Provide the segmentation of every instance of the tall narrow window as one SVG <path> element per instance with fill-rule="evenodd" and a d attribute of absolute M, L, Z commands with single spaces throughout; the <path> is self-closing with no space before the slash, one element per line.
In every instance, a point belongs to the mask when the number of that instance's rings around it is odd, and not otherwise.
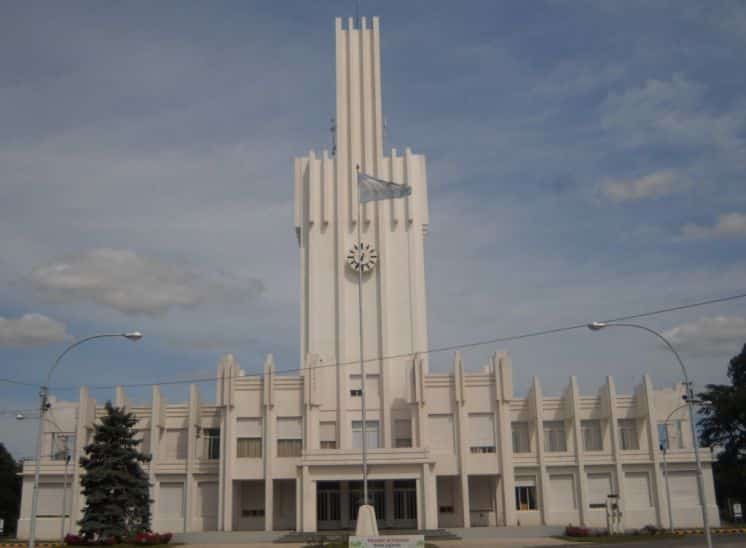
<path fill-rule="evenodd" d="M 636 419 L 618 419 L 618 425 L 621 450 L 639 450 L 639 440 L 636 423 Z"/>
<path fill-rule="evenodd" d="M 164 436 L 165 449 L 164 456 L 165 460 L 183 460 L 187 458 L 187 433 L 186 429 L 166 429 Z"/>
<path fill-rule="evenodd" d="M 75 436 L 73 433 L 57 432 L 51 433 L 51 460 L 65 460 L 72 456 Z"/>
<path fill-rule="evenodd" d="M 302 450 L 302 419 L 298 417 L 277 418 L 277 457 L 297 457 L 301 456 Z"/>
<path fill-rule="evenodd" d="M 564 421 L 543 421 L 544 439 L 544 449 L 548 452 L 563 452 L 567 451 L 566 441 L 566 437 Z"/>
<path fill-rule="evenodd" d="M 683 431 L 683 420 L 671 420 L 666 423 L 664 422 L 658 423 L 658 432 L 659 446 L 664 449 L 680 449 L 684 448 Z"/>
<path fill-rule="evenodd" d="M 603 451 L 603 443 L 600 420 L 581 420 L 581 427 L 584 451 Z"/>
<path fill-rule="evenodd" d="M 205 428 L 202 430 L 203 442 L 203 451 L 202 458 L 213 460 L 216 460 L 220 458 L 220 428 Z"/>
<path fill-rule="evenodd" d="M 432 414 L 428 417 L 430 445 L 434 452 L 445 453 L 453 453 L 455 449 L 455 442 L 453 416 L 449 414 Z"/>
<path fill-rule="evenodd" d="M 538 508 L 536 494 L 536 481 L 535 477 L 516 477 L 515 484 L 515 488 L 516 510 L 522 511 L 535 510 Z"/>
<path fill-rule="evenodd" d="M 365 433 L 366 435 L 367 449 L 379 448 L 379 421 L 366 421 Z M 352 440 L 353 448 L 362 449 L 362 421 L 352 421 Z"/>
<path fill-rule="evenodd" d="M 529 425 L 527 421 L 517 421 L 511 423 L 513 452 L 516 453 L 529 453 L 531 449 L 530 448 Z"/>
<path fill-rule="evenodd" d="M 396 419 L 394 425 L 394 430 L 395 438 L 394 443 L 396 448 L 403 448 L 412 447 L 412 436 L 411 419 Z"/>
<path fill-rule="evenodd" d="M 665 422 L 660 422 L 657 426 L 658 433 L 659 447 L 662 450 L 667 450 L 670 448 L 669 441 L 667 425 Z"/>
<path fill-rule="evenodd" d="M 495 453 L 494 415 L 490 413 L 476 413 L 468 415 L 469 423 L 470 449 L 472 453 Z"/>
<path fill-rule="evenodd" d="M 337 443 L 336 422 L 332 421 L 327 422 L 323 421 L 320 424 L 320 449 L 337 449 Z"/>

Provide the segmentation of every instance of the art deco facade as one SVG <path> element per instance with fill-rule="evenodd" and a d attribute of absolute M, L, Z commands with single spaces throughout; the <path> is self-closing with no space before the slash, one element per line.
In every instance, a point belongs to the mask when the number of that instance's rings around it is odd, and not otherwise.
<path fill-rule="evenodd" d="M 527 397 L 515 397 L 509 355 L 494 354 L 486 365 L 469 371 L 456 354 L 450 373 L 429 372 L 424 255 L 423 244 L 429 222 L 425 157 L 411 152 L 383 151 L 378 19 L 359 25 L 336 20 L 336 150 L 295 160 L 295 225 L 300 254 L 302 364 L 297 374 L 279 374 L 271 356 L 266 359 L 262 375 L 245 375 L 233 357 L 227 355 L 218 366 L 215 404 L 203 403 L 195 386 L 187 403 L 169 404 L 155 386 L 150 406 L 131 406 L 120 389 L 114 400 L 137 414 L 145 449 L 154 455 L 148 470 L 153 488 L 154 528 L 162 531 L 351 529 L 361 497 L 361 374 L 358 362 L 358 275 L 344 259 L 357 241 L 356 170 L 413 187 L 411 197 L 365 204 L 361 219 L 361 241 L 376 249 L 379 260 L 363 277 L 363 320 L 370 489 L 381 528 L 434 528 L 576 523 L 599 527 L 605 524 L 605 510 L 597 507 L 612 493 L 619 495 L 625 527 L 668 524 L 660 436 L 669 438 L 668 464 L 674 517 L 678 526 L 701 524 L 689 423 L 682 408 L 665 428 L 661 423 L 682 401 L 683 388 L 655 389 L 647 375 L 632 395 L 617 394 L 612 377 L 593 395 L 581 396 L 574 376 L 560 397 L 545 397 L 538 379 L 533 380 Z M 59 451 L 66 440 L 79 454 L 102 408 L 83 387 L 79 402 L 53 404 L 43 454 L 39 529 L 41 538 L 59 535 L 65 464 Z M 80 517 L 80 470 L 69 465 L 67 482 L 72 520 Z M 28 531 L 34 467 L 26 466 L 20 534 Z M 701 450 L 711 521 L 717 523 L 709 450 Z"/>

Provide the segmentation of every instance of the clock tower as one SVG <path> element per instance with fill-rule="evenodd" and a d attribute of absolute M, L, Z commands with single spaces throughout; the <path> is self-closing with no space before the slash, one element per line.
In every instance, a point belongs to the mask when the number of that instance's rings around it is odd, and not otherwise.
<path fill-rule="evenodd" d="M 382 447 L 392 446 L 391 418 L 407 407 L 412 397 L 412 369 L 416 354 L 428 348 L 423 242 L 428 224 L 428 211 L 425 157 L 406 149 L 402 155 L 393 148 L 387 156 L 383 150 L 379 20 L 376 16 L 369 21 L 362 17 L 357 29 L 351 17 L 344 26 L 342 19 L 336 18 L 336 151 L 309 154 L 295 160 L 295 224 L 300 254 L 301 311 L 301 366 L 315 365 L 314 382 L 322 389 L 321 414 L 334 414 L 340 426 L 354 418 L 360 404 L 354 388 L 360 380 L 359 355 L 358 268 L 362 269 L 363 330 L 368 420 L 380 420 Z M 360 214 L 360 238 L 358 242 L 357 166 L 364 174 L 412 187 L 411 195 L 402 199 L 389 199 L 363 204 Z M 341 448 L 346 446 L 344 428 L 340 428 Z M 422 355 L 423 367 L 427 369 L 427 355 Z"/>

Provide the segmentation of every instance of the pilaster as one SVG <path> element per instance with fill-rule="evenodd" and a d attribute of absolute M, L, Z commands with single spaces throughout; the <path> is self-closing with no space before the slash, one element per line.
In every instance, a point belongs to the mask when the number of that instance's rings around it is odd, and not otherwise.
<path fill-rule="evenodd" d="M 542 519 L 542 524 L 546 525 L 548 522 L 548 487 L 549 483 L 545 460 L 545 454 L 543 428 L 543 393 L 538 377 L 534 376 L 532 379 L 532 383 L 529 395 L 535 420 L 535 427 L 537 435 L 537 451 L 539 470 L 539 490 L 540 507 Z"/>
<path fill-rule="evenodd" d="M 587 478 L 585 472 L 585 458 L 580 413 L 580 401 L 581 397 L 576 376 L 572 376 L 566 394 L 569 400 L 568 409 L 573 428 L 574 447 L 576 456 L 577 468 L 578 501 L 580 521 L 582 525 L 587 525 L 588 499 Z"/>
<path fill-rule="evenodd" d="M 654 388 L 649 375 L 645 374 L 641 385 L 638 392 L 642 399 L 641 406 L 645 416 L 645 426 L 649 442 L 648 445 L 649 457 L 653 465 L 651 472 L 653 483 L 653 491 L 656 513 L 656 518 L 658 525 L 662 527 L 668 525 L 668 516 L 663 510 L 667 503 L 664 480 L 662 473 L 661 464 L 660 452 L 657 441 L 657 425 L 654 394 Z"/>
<path fill-rule="evenodd" d="M 275 365 L 272 354 L 268 354 L 264 365 L 263 390 L 264 418 L 263 422 L 264 430 L 263 450 L 262 454 L 264 467 L 265 495 L 264 507 L 265 509 L 265 531 L 272 531 L 274 527 L 274 484 L 272 472 L 272 465 L 274 454 L 274 421 L 275 417 L 274 408 L 274 393 L 273 386 Z"/>
<path fill-rule="evenodd" d="M 498 428 L 498 451 L 500 463 L 500 475 L 501 481 L 497 482 L 496 500 L 500 500 L 503 512 L 503 523 L 507 526 L 515 526 L 515 474 L 512 459 L 512 430 L 510 408 L 510 403 L 513 398 L 512 369 L 509 356 L 505 353 L 492 355 L 492 366 L 495 376 L 495 386 L 497 415 L 496 424 Z"/>
<path fill-rule="evenodd" d="M 459 472 L 462 511 L 463 515 L 463 527 L 467 528 L 470 527 L 470 516 L 467 450 L 468 444 L 465 436 L 467 419 L 466 415 L 464 393 L 464 375 L 462 358 L 460 352 L 456 352 L 454 359 L 454 370 L 453 374 L 454 390 L 454 399 L 456 403 L 456 411 L 455 415 L 458 444 Z"/>

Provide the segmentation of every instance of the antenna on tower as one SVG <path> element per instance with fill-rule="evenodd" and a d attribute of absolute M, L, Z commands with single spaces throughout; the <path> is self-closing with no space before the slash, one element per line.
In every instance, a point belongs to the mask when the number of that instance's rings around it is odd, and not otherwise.
<path fill-rule="evenodd" d="M 331 121 L 330 131 L 332 136 L 332 144 L 331 155 L 333 158 L 336 154 L 337 147 L 336 138 L 336 119 L 332 116 Z"/>

